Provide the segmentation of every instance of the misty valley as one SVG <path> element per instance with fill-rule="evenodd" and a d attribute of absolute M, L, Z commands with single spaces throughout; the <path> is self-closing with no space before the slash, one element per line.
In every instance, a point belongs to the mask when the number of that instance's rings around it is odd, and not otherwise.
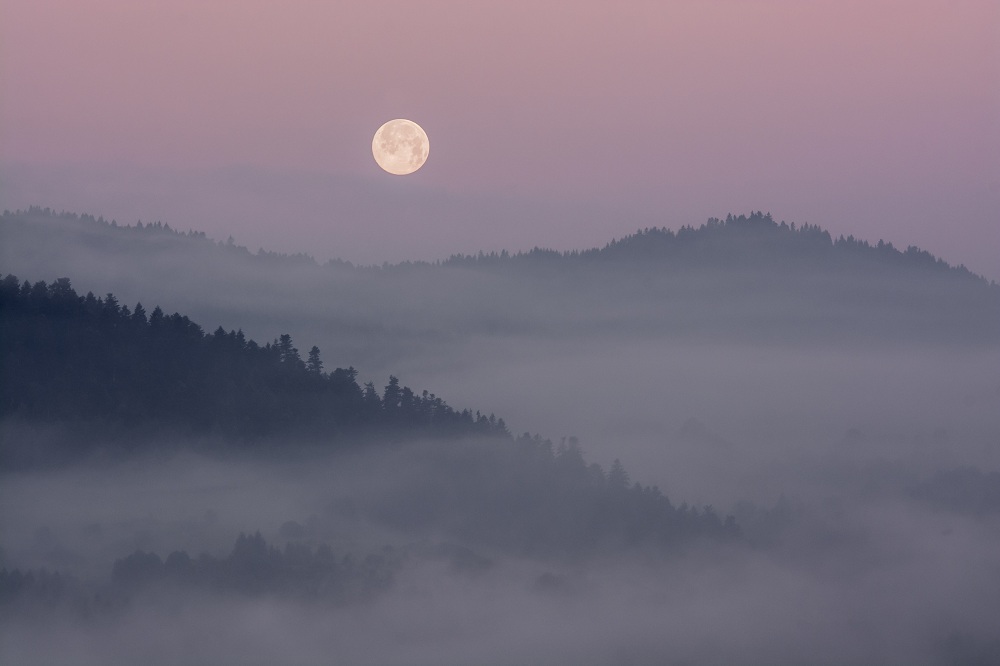
<path fill-rule="evenodd" d="M 23 664 L 192 663 L 997 664 L 1000 653 L 1000 286 L 919 249 L 836 237 L 816 226 L 787 224 L 757 211 L 678 230 L 647 229 L 590 250 L 481 253 L 426 262 L 366 266 L 260 251 L 155 224 L 124 226 L 98 218 L 35 208 L 0 215 L 0 662 Z"/>

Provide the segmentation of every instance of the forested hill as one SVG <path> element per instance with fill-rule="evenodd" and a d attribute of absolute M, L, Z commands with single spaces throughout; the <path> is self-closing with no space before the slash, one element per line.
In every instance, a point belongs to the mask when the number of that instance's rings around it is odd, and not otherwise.
<path fill-rule="evenodd" d="M 309 452 L 334 452 L 387 440 L 407 440 L 407 446 L 385 448 L 385 454 L 401 456 L 405 464 L 393 465 L 392 496 L 355 507 L 378 522 L 404 531 L 421 525 L 481 546 L 525 553 L 579 557 L 625 546 L 670 549 L 693 538 L 735 538 L 739 532 L 732 518 L 722 520 L 713 510 L 674 505 L 656 488 L 633 484 L 617 459 L 606 475 L 600 465 L 586 463 L 574 437 L 557 447 L 538 436 L 511 437 L 502 419 L 453 408 L 431 393 L 416 394 L 392 376 L 380 394 L 371 382 L 359 387 L 353 367 L 325 372 L 319 350 L 313 346 L 304 361 L 288 334 L 262 347 L 238 331 L 206 333 L 186 316 L 121 305 L 114 296 L 77 295 L 68 278 L 32 284 L 7 274 L 0 283 L 0 469 L 57 465 L 96 454 L 144 454 L 192 446 L 220 453 L 249 450 L 258 455 L 291 456 L 305 443 Z M 0 596 L 20 595 L 25 581 L 19 574 L 12 579 L 0 575 Z"/>
<path fill-rule="evenodd" d="M 287 333 L 262 347 L 239 331 L 216 330 L 210 335 L 185 315 L 167 315 L 157 306 L 149 314 L 139 302 L 131 309 L 109 294 L 102 298 L 78 295 L 67 278 L 31 284 L 8 274 L 0 282 L 0 417 L 33 422 L 93 425 L 103 437 L 116 428 L 130 431 L 225 435 L 250 440 L 273 434 L 306 434 L 330 437 L 360 429 L 433 435 L 508 434 L 503 420 L 466 410 L 456 411 L 432 393 L 416 394 L 393 377 L 381 392 L 371 382 L 359 387 L 354 367 L 325 372 L 320 350 L 314 346 L 304 360 Z"/>
<path fill-rule="evenodd" d="M 666 228 L 646 228 L 596 248 L 560 252 L 539 247 L 523 252 L 494 251 L 452 256 L 439 262 L 408 262 L 363 268 L 337 258 L 323 263 L 324 267 L 365 270 L 387 270 L 419 266 L 557 266 L 565 268 L 598 264 L 634 265 L 636 261 L 657 263 L 666 268 L 721 268 L 746 267 L 816 270 L 828 268 L 883 272 L 899 270 L 951 275 L 982 283 L 989 282 L 961 265 L 954 266 L 913 245 L 902 250 L 883 240 L 873 243 L 852 236 L 836 238 L 817 225 L 776 222 L 770 213 L 753 212 L 749 215 L 730 215 L 725 219 L 711 218 L 700 227 L 684 226 L 675 232 Z M 39 261 L 60 256 L 60 242 L 71 242 L 75 247 L 117 256 L 156 255 L 178 249 L 207 259 L 239 256 L 257 265 L 282 265 L 289 268 L 322 265 L 307 253 L 281 254 L 261 249 L 253 253 L 230 238 L 225 241 L 210 240 L 203 231 L 180 231 L 160 222 L 123 226 L 103 218 L 33 207 L 25 211 L 4 211 L 0 218 L 0 237 L 6 241 L 10 255 L 2 257 L 8 264 L 16 252 L 26 252 Z"/>
<path fill-rule="evenodd" d="M 507 252 L 471 255 L 453 255 L 444 264 L 461 265 L 535 264 L 556 263 L 568 266 L 623 263 L 628 265 L 656 263 L 668 269 L 759 269 L 814 272 L 825 269 L 885 272 L 893 271 L 920 272 L 957 277 L 977 282 L 987 282 L 963 266 L 954 266 L 913 245 L 901 251 L 882 239 L 873 244 L 852 236 L 833 238 L 829 232 L 816 225 L 776 222 L 770 214 L 757 211 L 748 215 L 730 215 L 724 220 L 713 217 L 700 227 L 684 226 L 675 232 L 666 228 L 647 228 L 608 243 L 604 247 L 577 251 L 558 252 L 541 248 L 513 254 Z"/>
<path fill-rule="evenodd" d="M 100 294 L 112 292 L 125 302 L 154 301 L 197 320 L 245 330 L 250 337 L 268 339 L 279 329 L 328 349 L 335 345 L 358 365 L 384 376 L 406 361 L 474 336 L 501 337 L 512 335 L 577 336 L 636 335 L 662 339 L 837 346 L 923 344 L 1000 345 L 1000 286 L 913 247 L 900 251 L 889 243 L 837 238 L 816 226 L 779 223 L 766 214 L 732 217 L 678 230 L 648 229 L 595 249 L 570 252 L 542 251 L 455 256 L 434 264 L 420 262 L 359 268 L 346 262 L 319 263 L 309 256 L 251 252 L 233 242 L 215 242 L 199 232 L 180 233 L 160 223 L 124 227 L 99 219 L 37 209 L 0 215 L 0 270 L 33 282 L 70 274 L 77 286 Z"/>

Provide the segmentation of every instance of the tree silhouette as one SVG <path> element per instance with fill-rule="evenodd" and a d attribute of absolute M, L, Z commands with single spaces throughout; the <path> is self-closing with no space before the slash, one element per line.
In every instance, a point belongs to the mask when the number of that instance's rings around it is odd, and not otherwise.
<path fill-rule="evenodd" d="M 320 349 L 314 345 L 309 351 L 306 366 L 311 373 L 318 375 L 322 373 L 323 367 L 323 363 L 320 357 Z"/>
<path fill-rule="evenodd" d="M 457 412 L 440 399 L 425 392 L 418 395 L 391 375 L 382 400 L 369 383 L 363 389 L 357 385 L 357 370 L 350 366 L 324 373 L 319 349 L 314 346 L 303 363 L 288 333 L 262 347 L 239 332 L 218 328 L 208 335 L 193 321 L 177 313 L 168 316 L 157 306 L 147 318 L 141 303 L 131 312 L 111 294 L 102 299 L 90 294 L 80 298 L 65 277 L 49 285 L 43 282 L 20 284 L 12 274 L 0 281 L 0 418 L 85 424 L 80 433 L 92 432 L 96 439 L 110 433 L 168 428 L 175 431 L 210 433 L 253 439 L 280 432 L 294 431 L 326 437 L 361 428 L 390 428 L 400 434 L 508 434 L 501 420 L 474 419 L 469 411 Z"/>
<path fill-rule="evenodd" d="M 618 490 L 625 490 L 629 485 L 630 480 L 628 474 L 619 459 L 616 458 L 613 463 L 608 473 L 608 484 L 610 488 Z"/>

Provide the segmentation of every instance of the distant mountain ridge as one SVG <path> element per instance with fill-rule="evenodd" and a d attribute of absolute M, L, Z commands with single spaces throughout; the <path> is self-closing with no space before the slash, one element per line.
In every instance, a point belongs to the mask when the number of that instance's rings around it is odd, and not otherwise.
<path fill-rule="evenodd" d="M 776 222 L 771 214 L 758 211 L 748 215 L 729 215 L 726 219 L 712 218 L 699 227 L 683 226 L 676 232 L 666 228 L 646 228 L 608 243 L 601 248 L 562 252 L 537 248 L 530 251 L 513 254 L 507 252 L 471 255 L 452 255 L 444 264 L 473 265 L 523 261 L 560 260 L 579 263 L 626 261 L 660 262 L 687 267 L 698 265 L 748 266 L 779 261 L 786 268 L 857 267 L 864 263 L 882 262 L 887 266 L 925 269 L 988 281 L 984 277 L 974 274 L 963 265 L 954 266 L 913 245 L 900 252 L 892 243 L 881 240 L 874 244 L 851 236 L 834 239 L 829 232 L 816 225 Z"/>
<path fill-rule="evenodd" d="M 199 231 L 180 232 L 160 223 L 123 226 L 95 217 L 34 208 L 0 215 L 0 271 L 34 282 L 68 276 L 82 292 L 113 293 L 125 302 L 152 301 L 171 311 L 183 311 L 209 328 L 242 329 L 251 337 L 268 340 L 276 329 L 287 331 L 296 339 L 308 339 L 378 377 L 387 375 L 408 359 L 426 358 L 428 352 L 451 358 L 450 345 L 479 336 L 540 335 L 558 339 L 583 336 L 635 336 L 703 342 L 746 342 L 785 345 L 897 345 L 902 343 L 1000 346 L 1000 286 L 915 247 L 900 251 L 887 242 L 870 243 L 850 237 L 836 239 L 818 226 L 780 223 L 764 212 L 712 220 L 697 228 L 647 229 L 589 250 L 562 252 L 538 248 L 526 252 L 456 255 L 440 261 L 358 266 L 337 260 L 321 264 L 307 254 L 253 253 L 231 240 L 215 242 Z"/>
<path fill-rule="evenodd" d="M 873 243 L 852 236 L 833 238 L 830 233 L 817 225 L 777 222 L 770 213 L 756 211 L 746 215 L 728 215 L 725 219 L 711 218 L 699 227 L 686 225 L 675 231 L 662 227 L 645 228 L 596 248 L 560 251 L 540 247 L 513 253 L 506 250 L 453 255 L 435 262 L 416 261 L 376 266 L 358 266 L 341 259 L 331 259 L 322 265 L 341 268 L 384 269 L 414 266 L 483 266 L 541 264 L 547 262 L 568 265 L 622 261 L 658 261 L 677 266 L 709 265 L 746 266 L 780 259 L 783 265 L 816 268 L 820 265 L 847 268 L 880 262 L 887 266 L 923 269 L 991 282 L 961 265 L 953 265 L 914 245 L 902 250 L 883 240 Z M 6 239 L 16 233 L 69 234 L 86 245 L 100 238 L 115 241 L 109 250 L 134 249 L 141 244 L 161 249 L 170 245 L 203 251 L 220 249 L 264 262 L 291 265 L 321 265 L 308 253 L 285 254 L 259 249 L 255 254 L 230 237 L 225 241 L 210 240 L 204 232 L 190 230 L 183 232 L 161 222 L 123 225 L 90 215 L 55 211 L 48 208 L 32 207 L 27 210 L 5 211 L 0 216 L 0 232 Z"/>

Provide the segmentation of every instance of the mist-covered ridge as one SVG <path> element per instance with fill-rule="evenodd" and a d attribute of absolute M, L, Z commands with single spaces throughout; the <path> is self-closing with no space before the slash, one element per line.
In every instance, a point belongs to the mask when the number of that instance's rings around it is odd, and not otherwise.
<path fill-rule="evenodd" d="M 756 211 L 749 214 L 729 215 L 724 219 L 710 218 L 700 226 L 685 225 L 674 231 L 665 227 L 648 227 L 607 243 L 604 247 L 562 251 L 538 247 L 526 251 L 510 252 L 506 250 L 453 255 L 435 262 L 416 261 L 376 266 L 358 266 L 338 258 L 329 259 L 323 265 L 347 268 L 387 270 L 409 266 L 459 265 L 464 266 L 556 264 L 566 266 L 580 263 L 654 261 L 673 266 L 713 265 L 719 267 L 767 265 L 777 259 L 783 267 L 816 270 L 822 267 L 854 269 L 880 263 L 886 271 L 905 267 L 951 273 L 986 281 L 961 265 L 953 265 L 914 245 L 901 250 L 882 238 L 875 243 L 852 236 L 833 238 L 830 233 L 817 225 L 777 222 L 770 213 Z M 107 240 L 117 234 L 118 247 L 108 245 L 107 250 L 136 249 L 144 242 L 163 250 L 169 244 L 190 248 L 215 246 L 264 262 L 281 262 L 287 265 L 322 264 L 306 252 L 287 254 L 268 251 L 262 248 L 253 253 L 230 236 L 226 241 L 218 241 L 197 230 L 181 231 L 161 222 L 119 225 L 115 220 L 33 206 L 26 210 L 4 211 L 0 219 L 0 229 L 5 234 L 25 233 L 27 224 L 39 232 L 73 235 L 86 242 L 100 236 Z"/>
<path fill-rule="evenodd" d="M 309 340 L 359 368 L 363 376 L 384 376 L 399 364 L 475 337 L 546 336 L 555 339 L 622 337 L 795 346 L 1000 345 L 1000 286 L 913 247 L 901 252 L 889 243 L 872 244 L 852 238 L 833 239 L 818 226 L 777 223 L 770 215 L 754 213 L 677 230 L 647 229 L 595 249 L 562 253 L 543 249 L 513 254 L 504 252 L 451 257 L 433 264 L 417 262 L 362 268 L 339 260 L 321 264 L 304 254 L 253 253 L 232 241 L 214 242 L 198 231 L 182 233 L 160 223 L 124 227 L 96 218 L 36 208 L 0 215 L 0 269 L 33 282 L 67 274 L 81 290 L 115 294 L 122 302 L 154 301 L 170 311 L 183 311 L 209 328 L 242 329 L 248 336 L 266 340 L 282 329 L 298 340 Z"/>
<path fill-rule="evenodd" d="M 902 251 L 882 239 L 873 244 L 853 236 L 833 238 L 830 233 L 817 225 L 776 222 L 771 214 L 757 211 L 747 215 L 729 215 L 724 219 L 712 218 L 698 227 L 686 225 L 676 231 L 666 228 L 645 228 L 596 248 L 560 252 L 542 248 L 512 254 L 505 251 L 451 256 L 444 264 L 477 265 L 502 264 L 507 262 L 540 263 L 561 261 L 567 264 L 585 264 L 597 262 L 657 262 L 672 268 L 712 267 L 719 269 L 766 267 L 808 271 L 827 269 L 862 269 L 882 263 L 882 270 L 905 269 L 934 270 L 986 281 L 961 265 L 954 266 L 913 245 Z"/>
<path fill-rule="evenodd" d="M 259 252 L 156 224 L 130 227 L 38 209 L 0 217 L 0 660 L 3 664 L 208 663 L 392 663 L 1000 664 L 997 552 L 1000 548 L 1000 383 L 1000 287 L 917 250 L 832 238 L 814 226 L 785 226 L 760 213 L 676 231 L 650 229 L 583 253 L 525 252 L 370 267 Z"/>

